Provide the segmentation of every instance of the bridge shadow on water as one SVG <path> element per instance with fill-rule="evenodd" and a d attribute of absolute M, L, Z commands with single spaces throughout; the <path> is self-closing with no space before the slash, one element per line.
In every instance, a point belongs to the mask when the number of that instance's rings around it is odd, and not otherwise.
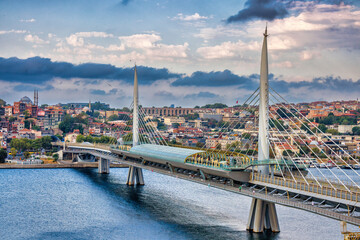
<path fill-rule="evenodd" d="M 128 186 L 125 184 L 126 176 L 122 175 L 120 180 L 119 175 L 109 174 L 111 175 L 99 174 L 94 170 L 88 169 L 77 169 L 76 171 L 90 179 L 95 186 L 99 187 L 115 200 L 115 204 L 119 205 L 122 211 L 124 209 L 124 205 L 128 208 L 133 209 L 133 212 L 142 216 L 146 215 L 153 220 L 168 225 L 176 231 L 180 231 L 190 239 L 247 239 L 251 240 L 280 239 L 279 234 L 275 234 L 270 231 L 263 233 L 251 233 L 245 230 L 239 230 L 226 226 L 226 223 L 222 222 L 226 216 L 219 216 L 218 211 L 210 211 L 204 207 L 195 204 L 190 201 L 188 197 L 184 200 L 182 197 L 183 193 L 181 188 L 176 196 L 170 196 L 164 191 L 144 186 Z M 124 174 L 127 173 L 127 169 L 123 169 Z M 248 215 L 243 217 L 247 219 Z"/>

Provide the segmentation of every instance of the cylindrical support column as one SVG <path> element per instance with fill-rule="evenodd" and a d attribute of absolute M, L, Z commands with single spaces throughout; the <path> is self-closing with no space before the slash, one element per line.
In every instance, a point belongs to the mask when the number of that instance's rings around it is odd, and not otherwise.
<path fill-rule="evenodd" d="M 268 203 L 268 216 L 270 224 L 270 225 L 272 232 L 280 232 L 279 221 L 278 223 L 278 218 L 275 205 L 274 203 Z"/>
<path fill-rule="evenodd" d="M 100 158 L 98 162 L 98 172 L 102 174 L 109 174 L 110 172 L 110 161 L 107 159 Z"/>
<path fill-rule="evenodd" d="M 144 185 L 144 180 L 142 170 L 143 169 L 139 168 L 133 166 L 129 166 L 129 170 L 126 184 L 130 186 L 133 186 L 135 184 L 140 185 Z"/>
<path fill-rule="evenodd" d="M 275 205 L 274 203 L 269 202 L 258 199 L 253 198 L 250 210 L 247 227 L 247 230 L 259 233 L 264 231 L 266 229 L 270 230 L 273 232 L 280 232 L 280 230 Z"/>
<path fill-rule="evenodd" d="M 264 228 L 265 212 L 265 208 L 263 200 L 257 199 L 257 203 L 255 207 L 254 222 L 253 232 L 263 232 Z"/>

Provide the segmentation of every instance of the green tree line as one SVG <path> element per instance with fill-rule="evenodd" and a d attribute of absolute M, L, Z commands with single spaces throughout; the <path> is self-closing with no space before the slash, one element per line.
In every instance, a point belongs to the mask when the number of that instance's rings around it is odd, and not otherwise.
<path fill-rule="evenodd" d="M 77 136 L 76 141 L 76 142 L 80 143 L 84 142 L 95 143 L 102 143 L 106 144 L 110 143 L 115 144 L 117 142 L 116 138 L 107 136 L 95 137 L 94 137 L 90 135 L 85 136 L 80 134 L 80 135 Z"/>
<path fill-rule="evenodd" d="M 50 136 L 46 136 L 41 138 L 32 140 L 32 139 L 23 138 L 19 139 L 12 139 L 10 143 L 11 148 L 14 148 L 18 151 L 22 151 L 20 152 L 27 151 L 38 151 L 42 149 L 52 149 L 51 140 L 52 142 L 52 140 Z"/>

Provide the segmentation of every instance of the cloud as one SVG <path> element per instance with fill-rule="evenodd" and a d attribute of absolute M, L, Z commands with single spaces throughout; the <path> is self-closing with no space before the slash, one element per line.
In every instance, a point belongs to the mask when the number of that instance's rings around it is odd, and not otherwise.
<path fill-rule="evenodd" d="M 20 22 L 24 22 L 31 23 L 37 21 L 33 18 L 29 19 L 21 19 Z"/>
<path fill-rule="evenodd" d="M 11 81 L 31 83 L 36 83 L 40 84 L 55 78 L 71 79 L 72 78 L 97 79 L 121 80 L 132 84 L 134 73 L 133 68 L 121 68 L 108 64 L 87 63 L 76 65 L 66 62 L 53 62 L 47 58 L 35 57 L 26 59 L 10 58 L 0 58 L 0 79 Z M 150 84 L 158 80 L 164 80 L 174 78 L 179 78 L 181 74 L 171 73 L 167 68 L 154 68 L 142 66 L 138 66 L 137 68 L 140 84 Z"/>
<path fill-rule="evenodd" d="M 187 52 L 189 44 L 186 42 L 182 45 L 177 45 L 157 43 L 162 40 L 161 36 L 154 34 L 134 34 L 136 35 L 125 36 L 119 37 L 122 43 L 120 46 L 122 48 L 131 48 L 136 49 L 141 51 L 143 55 L 143 58 L 148 58 L 152 60 L 156 59 L 157 60 L 162 60 L 173 61 L 178 58 L 182 59 L 187 57 Z"/>
<path fill-rule="evenodd" d="M 0 31 L 0 35 L 5 34 L 13 33 L 18 34 L 23 34 L 28 32 L 25 30 L 17 30 L 11 29 L 13 30 L 4 30 Z"/>
<path fill-rule="evenodd" d="M 216 94 L 209 92 L 198 92 L 200 93 L 189 94 L 184 97 L 185 98 L 195 99 L 200 98 L 219 98 L 220 96 Z"/>
<path fill-rule="evenodd" d="M 156 92 L 155 92 L 154 96 L 160 98 L 169 99 L 173 99 L 177 98 L 170 92 L 166 91 L 158 91 Z"/>
<path fill-rule="evenodd" d="M 123 45 L 119 45 L 111 44 L 110 46 L 105 49 L 108 51 L 121 51 L 125 50 L 125 46 Z"/>
<path fill-rule="evenodd" d="M 129 36 L 125 36 L 119 37 L 119 38 L 123 44 L 127 47 L 132 48 L 149 48 L 153 47 L 155 42 L 157 42 L 161 40 L 161 38 L 159 35 L 153 34 L 137 34 Z"/>
<path fill-rule="evenodd" d="M 129 4 L 128 3 L 132 1 L 133 0 L 122 0 L 120 3 L 120 4 L 125 6 Z"/>
<path fill-rule="evenodd" d="M 273 81 L 269 81 L 270 86 L 277 91 L 282 92 L 288 92 L 292 89 L 297 89 L 304 88 L 310 91 L 329 90 L 335 91 L 343 93 L 356 92 L 360 92 L 360 80 L 354 81 L 351 79 L 342 79 L 341 77 L 327 76 L 325 77 L 319 77 L 315 78 L 310 81 L 288 82 L 282 80 L 274 79 Z"/>
<path fill-rule="evenodd" d="M 196 13 L 192 15 L 183 15 L 182 13 L 178 13 L 176 17 L 172 18 L 174 20 L 191 21 L 204 20 L 209 18 L 205 16 L 202 16 L 198 13 Z"/>
<path fill-rule="evenodd" d="M 84 38 L 88 38 L 92 37 L 99 38 L 105 38 L 114 37 L 112 36 L 114 35 L 103 32 L 98 32 L 92 31 L 94 32 L 80 32 L 73 34 L 66 38 L 67 43 L 72 46 L 76 47 L 80 47 L 84 45 Z"/>
<path fill-rule="evenodd" d="M 241 10 L 235 15 L 231 16 L 227 19 L 227 23 L 238 22 L 244 22 L 256 19 L 259 19 L 271 21 L 278 18 L 285 18 L 288 14 L 285 4 L 280 1 L 274 0 L 247 0 L 245 4 L 245 8 Z"/>
<path fill-rule="evenodd" d="M 258 75 L 243 76 L 239 76 L 234 74 L 229 70 L 223 70 L 225 71 L 210 72 L 206 72 L 196 71 L 190 76 L 183 77 L 178 79 L 172 83 L 172 86 L 208 86 L 212 87 L 221 86 L 229 86 L 240 85 L 246 88 L 250 89 L 254 88 L 254 84 L 258 78 Z"/>
<path fill-rule="evenodd" d="M 260 43 L 258 42 L 252 42 L 246 43 L 240 40 L 237 42 L 224 42 L 219 45 L 203 47 L 198 48 L 197 51 L 203 58 L 208 59 L 234 58 L 232 57 L 242 58 L 244 58 L 240 55 L 243 54 L 245 50 L 259 50 L 260 48 Z"/>
<path fill-rule="evenodd" d="M 39 44 L 45 44 L 50 42 L 46 41 L 45 41 L 37 36 L 38 35 L 36 35 L 29 34 L 25 36 L 24 40 L 28 42 Z"/>
<path fill-rule="evenodd" d="M 90 91 L 90 94 L 95 95 L 106 95 L 106 92 L 104 90 L 94 89 Z"/>
<path fill-rule="evenodd" d="M 110 94 L 116 94 L 118 91 L 118 89 L 114 88 L 110 90 L 109 93 Z"/>

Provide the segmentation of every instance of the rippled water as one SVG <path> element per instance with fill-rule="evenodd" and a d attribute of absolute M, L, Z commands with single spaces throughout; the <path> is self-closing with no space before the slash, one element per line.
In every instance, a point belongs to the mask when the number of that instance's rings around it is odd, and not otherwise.
<path fill-rule="evenodd" d="M 340 222 L 303 211 L 281 206 L 277 206 L 281 232 L 277 234 L 251 234 L 245 231 L 251 199 L 247 197 L 147 171 L 144 171 L 146 185 L 141 187 L 129 187 L 125 185 L 127 169 L 111 169 L 110 175 L 103 175 L 97 174 L 96 169 L 89 170 L 59 169 L 33 169 L 7 170 L 2 169 L 0 173 L 0 239 L 137 239 L 313 239 L 341 239 Z"/>

